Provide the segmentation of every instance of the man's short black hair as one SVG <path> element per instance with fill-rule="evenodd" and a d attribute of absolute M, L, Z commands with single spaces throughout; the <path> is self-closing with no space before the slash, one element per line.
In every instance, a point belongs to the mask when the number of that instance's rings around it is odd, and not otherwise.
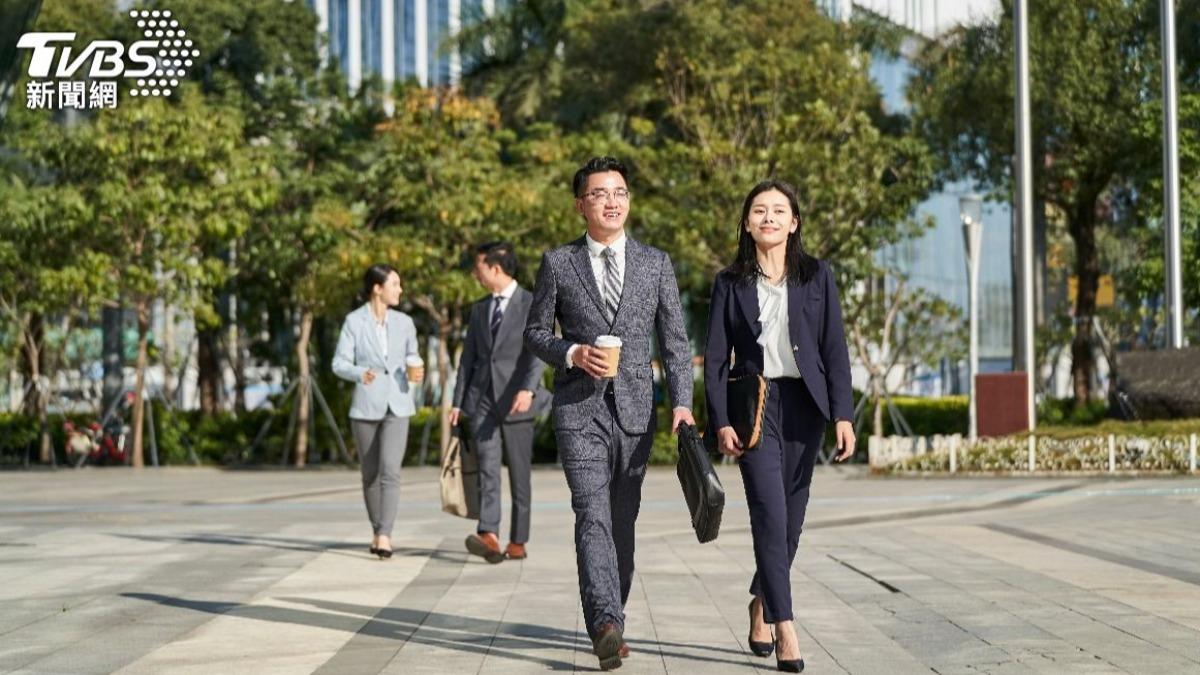
<path fill-rule="evenodd" d="M 592 157 L 575 173 L 573 181 L 573 190 L 575 198 L 582 198 L 584 189 L 587 183 L 588 175 L 613 171 L 618 172 L 624 180 L 628 181 L 628 170 L 625 164 L 612 156 Z"/>
<path fill-rule="evenodd" d="M 495 241 L 478 245 L 475 250 L 476 255 L 484 255 L 484 262 L 489 265 L 499 265 L 508 276 L 515 277 L 518 265 L 518 260 L 513 245 L 505 241 Z"/>

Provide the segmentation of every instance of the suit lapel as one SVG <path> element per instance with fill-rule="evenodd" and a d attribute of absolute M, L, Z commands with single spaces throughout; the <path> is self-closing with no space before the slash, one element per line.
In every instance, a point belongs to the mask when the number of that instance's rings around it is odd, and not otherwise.
<path fill-rule="evenodd" d="M 626 312 L 626 308 L 631 302 L 630 298 L 644 288 L 650 288 L 645 276 L 648 272 L 640 244 L 626 235 L 624 270 L 624 275 L 622 283 L 622 293 L 614 320 L 614 326 Z"/>
<path fill-rule="evenodd" d="M 584 287 L 602 313 L 604 312 L 604 305 L 591 265 L 590 257 L 585 238 L 580 238 L 577 242 L 576 252 L 570 257 Z"/>
<path fill-rule="evenodd" d="M 736 279 L 733 283 L 735 297 L 742 313 L 756 338 L 761 334 L 760 310 L 756 283 L 744 283 Z"/>
<path fill-rule="evenodd" d="M 510 331 L 512 323 L 515 319 L 509 317 L 519 313 L 520 306 L 524 299 L 523 290 L 519 285 L 510 298 L 502 315 L 501 323 L 497 333 L 498 340 L 504 340 Z M 494 350 L 497 341 L 493 338 L 488 338 L 492 340 Z M 489 327 L 488 333 L 490 337 L 491 332 Z"/>
<path fill-rule="evenodd" d="M 387 323 L 388 355 L 387 359 L 389 367 L 403 357 L 402 350 L 400 346 L 403 342 L 400 335 L 401 327 L 399 312 L 387 311 Z"/>
<path fill-rule="evenodd" d="M 803 307 L 811 290 L 812 284 L 794 285 L 789 280 L 788 287 L 788 297 L 789 327 L 793 329 L 800 328 L 796 324 L 804 320 Z"/>
<path fill-rule="evenodd" d="M 490 350 L 493 348 L 493 338 L 490 326 L 490 321 L 491 313 L 494 308 L 494 296 L 490 295 L 480 304 L 484 306 L 477 312 L 478 320 L 481 325 L 484 345 Z"/>

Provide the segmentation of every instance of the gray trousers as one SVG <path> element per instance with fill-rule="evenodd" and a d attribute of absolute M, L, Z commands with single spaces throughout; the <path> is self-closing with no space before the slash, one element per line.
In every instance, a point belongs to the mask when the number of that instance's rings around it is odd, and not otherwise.
<path fill-rule="evenodd" d="M 653 442 L 653 432 L 634 435 L 625 433 L 617 424 L 614 398 L 609 394 L 593 419 L 581 430 L 556 430 L 556 437 L 575 515 L 575 540 L 581 601 L 588 634 L 594 639 L 600 627 L 611 622 L 624 629 L 624 610 L 631 588 L 634 569 L 635 525 L 640 506 L 641 490 Z"/>
<path fill-rule="evenodd" d="M 351 419 L 351 426 L 360 458 L 364 498 L 369 518 L 375 535 L 391 536 L 398 503 L 400 469 L 406 446 L 410 418 L 395 416 L 389 411 L 383 419 L 377 421 Z"/>
<path fill-rule="evenodd" d="M 501 457 L 507 460 L 512 501 L 509 541 L 522 544 L 528 543 L 530 532 L 531 489 L 530 477 L 534 432 L 534 423 L 532 419 L 518 422 L 504 423 L 498 420 L 490 403 L 481 405 L 471 420 L 471 429 L 477 453 L 480 490 L 480 515 L 477 531 L 499 533 L 501 514 Z"/>

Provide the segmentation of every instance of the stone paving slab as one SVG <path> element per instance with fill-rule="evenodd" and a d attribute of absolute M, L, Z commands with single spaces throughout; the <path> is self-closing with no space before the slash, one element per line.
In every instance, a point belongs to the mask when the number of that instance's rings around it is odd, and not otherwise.
<path fill-rule="evenodd" d="M 368 536 L 357 474 L 347 471 L 95 470 L 0 474 L 0 673 L 527 673 L 598 670 L 580 616 L 568 490 L 559 468 L 535 469 L 533 534 L 529 560 L 492 565 L 466 554 L 461 543 L 474 524 L 439 512 L 436 471 L 405 468 L 393 560 L 378 561 L 365 552 Z M 1040 478 L 876 479 L 853 468 L 819 468 L 793 578 L 794 605 L 808 673 L 1200 673 L 1200 483 L 1193 478 Z M 746 650 L 748 586 L 754 560 L 737 467 L 720 466 L 729 499 L 719 540 L 700 546 L 692 535 L 674 471 L 654 468 L 647 477 L 638 529 L 636 578 L 627 610 L 626 635 L 634 653 L 619 672 L 704 674 L 774 672 L 774 658 L 756 659 Z"/>

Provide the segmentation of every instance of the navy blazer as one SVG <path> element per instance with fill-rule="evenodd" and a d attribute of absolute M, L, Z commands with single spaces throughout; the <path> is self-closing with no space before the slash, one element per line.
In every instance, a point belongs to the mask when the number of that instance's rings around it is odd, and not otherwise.
<path fill-rule="evenodd" d="M 820 261 L 814 277 L 805 284 L 788 284 L 788 321 L 793 353 L 802 379 L 816 404 L 827 420 L 852 420 L 853 408 L 849 359 L 837 288 L 828 262 Z M 710 432 L 729 425 L 726 391 L 732 363 L 734 375 L 763 372 L 763 351 L 757 340 L 761 332 L 757 284 L 738 282 L 727 269 L 717 274 L 712 291 L 704 369 L 706 398 Z"/>

